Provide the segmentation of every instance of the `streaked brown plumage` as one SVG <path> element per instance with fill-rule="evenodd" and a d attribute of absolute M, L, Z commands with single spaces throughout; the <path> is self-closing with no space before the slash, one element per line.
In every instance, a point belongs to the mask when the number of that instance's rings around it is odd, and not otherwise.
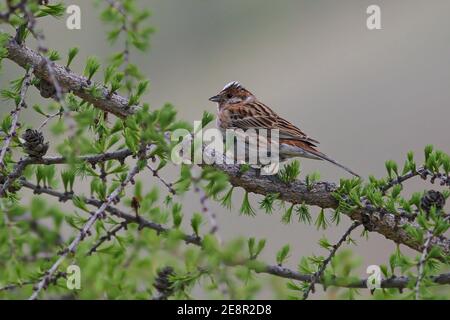
<path fill-rule="evenodd" d="M 285 119 L 281 117 L 271 109 L 260 101 L 249 91 L 237 82 L 231 82 L 225 86 L 220 93 L 210 98 L 209 100 L 218 103 L 217 125 L 220 130 L 224 131 L 227 129 L 240 129 L 244 130 L 253 129 L 279 129 L 280 156 L 281 160 L 294 157 L 302 157 L 320 160 L 326 160 L 340 167 L 355 176 L 359 176 L 351 170 L 333 160 L 321 152 L 317 150 L 318 141 L 309 137 L 297 127 Z"/>

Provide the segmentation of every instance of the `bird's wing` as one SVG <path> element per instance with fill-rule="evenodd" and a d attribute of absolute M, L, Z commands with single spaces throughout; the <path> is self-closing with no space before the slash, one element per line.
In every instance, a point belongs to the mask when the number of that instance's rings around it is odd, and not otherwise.
<path fill-rule="evenodd" d="M 243 105 L 232 106 L 226 109 L 229 113 L 229 127 L 239 128 L 244 130 L 253 129 L 278 129 L 280 139 L 294 140 L 304 142 L 312 146 L 320 143 L 318 141 L 309 137 L 297 127 L 288 121 L 278 116 L 275 112 L 265 105 L 259 102 L 251 102 Z"/>

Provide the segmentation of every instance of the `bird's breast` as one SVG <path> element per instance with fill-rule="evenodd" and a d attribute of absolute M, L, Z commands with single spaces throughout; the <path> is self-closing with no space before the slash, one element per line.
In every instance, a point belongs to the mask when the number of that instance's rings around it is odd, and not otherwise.
<path fill-rule="evenodd" d="M 222 111 L 218 112 L 216 122 L 216 126 L 222 131 L 223 131 L 230 127 L 230 112 L 227 110 L 220 110 Z"/>

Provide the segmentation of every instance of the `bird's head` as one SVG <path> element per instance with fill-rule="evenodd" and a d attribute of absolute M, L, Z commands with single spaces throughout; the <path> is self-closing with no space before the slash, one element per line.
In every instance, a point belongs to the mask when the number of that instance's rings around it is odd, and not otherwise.
<path fill-rule="evenodd" d="M 219 103 L 221 105 L 230 105 L 235 104 L 246 103 L 251 101 L 255 99 L 254 95 L 242 86 L 239 82 L 233 81 L 228 84 L 216 95 L 208 99 L 211 101 Z"/>

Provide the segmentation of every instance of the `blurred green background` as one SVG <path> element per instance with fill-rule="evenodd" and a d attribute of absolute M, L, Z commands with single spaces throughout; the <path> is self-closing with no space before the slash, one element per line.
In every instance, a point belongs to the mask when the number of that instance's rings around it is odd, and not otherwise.
<path fill-rule="evenodd" d="M 232 80 L 238 80 L 264 102 L 320 142 L 322 151 L 366 177 L 370 174 L 385 176 L 384 160 L 392 159 L 402 164 L 408 151 L 413 150 L 421 162 L 424 145 L 431 143 L 449 154 L 450 85 L 450 2 L 446 0 L 371 0 L 280 0 L 151 0 L 140 2 L 153 12 L 152 24 L 156 29 L 148 53 L 131 52 L 131 59 L 151 82 L 149 94 L 143 99 L 156 109 L 166 102 L 174 103 L 179 112 L 179 117 L 189 121 L 200 120 L 204 109 L 214 113 L 216 106 L 207 99 Z M 350 223 L 346 218 L 340 226 L 323 231 L 298 223 L 282 225 L 279 214 L 267 215 L 259 211 L 256 218 L 238 215 L 239 203 L 237 199 L 235 210 L 230 212 L 211 202 L 212 209 L 217 213 L 222 238 L 229 239 L 240 236 L 268 239 L 267 250 L 262 258 L 271 263 L 275 262 L 275 251 L 288 242 L 294 250 L 288 266 L 295 268 L 300 256 L 325 253 L 316 243 L 324 234 L 334 243 Z M 81 49 L 72 69 L 81 74 L 87 56 L 92 54 L 106 60 L 112 52 L 105 38 L 106 27 L 98 20 L 100 10 L 94 8 L 91 1 L 72 0 L 65 3 L 80 5 L 82 12 L 82 30 L 67 30 L 64 19 L 41 24 L 45 31 L 48 46 L 60 51 L 63 57 L 70 47 L 77 46 Z M 385 263 L 396 244 L 372 233 L 368 241 L 355 237 L 358 245 L 351 248 L 363 258 L 360 273 L 364 277 L 367 265 Z M 302 159 L 303 172 L 320 171 L 323 180 L 338 182 L 345 172 L 329 164 Z M 374 3 L 381 7 L 382 30 L 369 31 L 366 27 L 366 7 Z M 2 88 L 9 81 L 23 74 L 22 70 L 5 59 L 0 81 Z M 30 109 L 21 115 L 23 122 L 39 124 L 41 119 Z M 200 204 L 189 200 L 189 193 L 183 201 L 186 213 L 199 210 Z M 421 190 L 427 186 L 417 180 L 405 186 L 411 191 Z M 43 102 L 34 89 L 28 104 Z M 12 107 L 2 102 L 1 113 L 9 112 Z M 159 183 L 148 175 L 149 185 Z M 167 171 L 168 178 L 176 176 Z M 256 204 L 259 197 L 251 197 Z M 267 291 L 262 297 L 271 297 Z M 120 41 L 114 47 L 121 48 Z"/>

